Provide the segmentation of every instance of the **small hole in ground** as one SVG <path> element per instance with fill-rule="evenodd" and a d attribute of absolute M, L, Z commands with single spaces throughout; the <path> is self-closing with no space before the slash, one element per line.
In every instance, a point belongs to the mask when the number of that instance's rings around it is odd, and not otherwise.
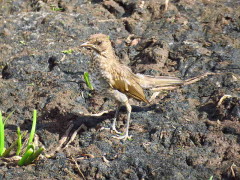
<path fill-rule="evenodd" d="M 49 71 L 52 71 L 57 64 L 57 58 L 53 56 L 49 58 L 48 61 L 49 67 L 48 65 Z"/>

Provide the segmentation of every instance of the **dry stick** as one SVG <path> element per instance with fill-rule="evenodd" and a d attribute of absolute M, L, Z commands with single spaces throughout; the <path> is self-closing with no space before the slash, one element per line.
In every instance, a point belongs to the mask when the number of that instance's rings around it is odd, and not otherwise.
<path fill-rule="evenodd" d="M 70 132 L 74 126 L 74 124 L 70 124 L 69 128 L 67 129 L 63 137 L 61 138 L 59 142 L 60 144 L 56 149 L 56 151 L 60 150 L 62 146 L 67 140 L 68 136 L 69 136 Z"/>
<path fill-rule="evenodd" d="M 103 162 L 105 162 L 108 167 L 110 166 L 109 162 L 111 161 L 107 160 L 105 156 L 102 156 Z"/>
<path fill-rule="evenodd" d="M 19 156 L 13 156 L 11 157 L 6 157 L 8 158 L 1 157 L 1 161 L 2 159 L 5 163 L 5 161 L 8 163 L 13 162 L 17 162 L 23 157 Z"/>
<path fill-rule="evenodd" d="M 234 96 L 231 95 L 223 95 L 220 99 L 217 105 L 218 108 L 226 98 L 230 98 Z"/>
<path fill-rule="evenodd" d="M 73 157 L 71 157 L 75 164 L 80 174 L 84 180 L 86 180 L 86 179 L 79 167 L 79 166 L 76 161 Z"/>
<path fill-rule="evenodd" d="M 73 129 L 74 125 L 74 123 L 73 125 L 71 121 L 71 123 L 63 136 L 59 141 L 59 146 L 58 146 L 52 151 L 48 154 L 45 156 L 49 157 L 53 156 L 56 151 L 57 153 L 60 149 L 64 149 L 67 148 L 70 143 L 74 140 L 78 132 L 82 129 L 86 130 L 88 128 L 83 124 L 76 130 L 75 130 L 70 139 L 64 147 L 62 148 L 63 145 L 67 140 L 69 136 L 71 130 Z"/>
<path fill-rule="evenodd" d="M 95 156 L 91 154 L 81 154 L 82 157 L 76 158 L 79 160 L 85 159 L 85 157 L 90 158 L 95 158 Z"/>
<path fill-rule="evenodd" d="M 70 139 L 65 146 L 64 148 L 63 146 L 63 149 L 67 148 L 70 143 L 74 140 L 78 132 L 82 129 L 84 129 L 86 132 L 87 128 L 83 123 L 80 127 L 79 126 L 77 130 L 75 130 Z"/>
<path fill-rule="evenodd" d="M 57 147 L 52 151 L 48 154 L 45 156 L 50 157 L 52 157 L 55 153 L 56 152 L 60 150 L 62 146 L 67 140 L 68 136 L 69 136 L 70 132 L 74 126 L 74 124 L 70 124 L 68 128 L 63 136 L 59 141 L 59 146 Z"/>
<path fill-rule="evenodd" d="M 194 83 L 204 78 L 209 75 L 214 75 L 221 74 L 223 73 L 214 73 L 209 72 L 205 73 L 202 75 L 188 79 L 184 81 L 183 85 L 186 85 Z"/>
<path fill-rule="evenodd" d="M 60 61 L 61 62 L 65 60 L 66 56 L 65 54 L 64 54 Z"/>
<path fill-rule="evenodd" d="M 235 177 L 236 177 L 233 167 L 235 167 L 237 166 L 233 163 L 230 168 L 232 173 L 232 176 Z"/>

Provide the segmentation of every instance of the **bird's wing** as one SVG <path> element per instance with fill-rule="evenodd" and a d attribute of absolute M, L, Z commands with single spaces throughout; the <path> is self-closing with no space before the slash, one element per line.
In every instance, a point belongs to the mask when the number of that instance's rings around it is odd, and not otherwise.
<path fill-rule="evenodd" d="M 113 77 L 111 82 L 110 83 L 111 86 L 121 92 L 131 97 L 144 102 L 149 103 L 149 102 L 146 98 L 144 92 L 142 88 L 137 81 L 136 77 L 131 71 L 128 67 L 122 65 L 118 68 L 117 69 L 113 69 L 112 72 Z"/>

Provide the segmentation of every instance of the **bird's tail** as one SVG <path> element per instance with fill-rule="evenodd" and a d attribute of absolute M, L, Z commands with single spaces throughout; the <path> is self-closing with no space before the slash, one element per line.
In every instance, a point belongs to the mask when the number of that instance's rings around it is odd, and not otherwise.
<path fill-rule="evenodd" d="M 183 85 L 184 81 L 180 79 L 175 77 L 165 76 L 152 76 L 140 74 L 136 74 L 137 78 L 140 80 L 139 83 L 142 88 L 150 89 L 151 88 L 163 87 L 172 86 Z"/>

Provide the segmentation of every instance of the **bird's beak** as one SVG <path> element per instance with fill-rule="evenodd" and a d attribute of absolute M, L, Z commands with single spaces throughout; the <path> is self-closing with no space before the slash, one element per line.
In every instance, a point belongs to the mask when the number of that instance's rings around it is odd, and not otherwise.
<path fill-rule="evenodd" d="M 92 47 L 93 49 L 93 44 L 92 44 L 87 41 L 87 42 L 84 43 L 79 46 L 81 47 Z"/>

